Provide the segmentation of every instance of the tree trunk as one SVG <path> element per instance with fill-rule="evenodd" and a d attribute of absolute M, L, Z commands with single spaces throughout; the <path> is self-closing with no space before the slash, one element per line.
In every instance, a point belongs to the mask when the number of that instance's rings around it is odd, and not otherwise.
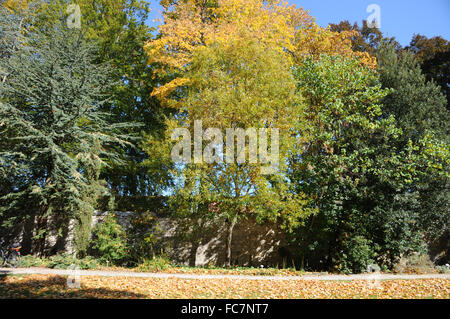
<path fill-rule="evenodd" d="M 189 266 L 191 267 L 195 267 L 196 265 L 196 259 L 197 251 L 200 245 L 200 244 L 198 241 L 194 240 L 191 244 L 191 248 L 189 256 Z"/>
<path fill-rule="evenodd" d="M 231 267 L 232 250 L 231 249 L 233 230 L 237 222 L 237 216 L 236 216 L 230 221 L 228 221 L 227 239 L 226 246 L 226 259 L 225 266 L 227 267 Z"/>
<path fill-rule="evenodd" d="M 61 235 L 57 236 L 56 244 L 52 247 L 51 254 L 55 254 L 63 252 L 63 253 L 66 252 L 66 248 L 69 231 L 69 228 L 70 220 L 68 219 L 64 216 L 57 216 L 59 217 L 57 220 L 58 225 L 61 225 Z"/>
<path fill-rule="evenodd" d="M 27 255 L 33 253 L 33 232 L 35 228 L 35 221 L 36 215 L 35 211 L 31 211 L 30 216 L 25 220 L 24 225 L 23 232 L 22 245 L 22 249 L 21 253 L 25 255 Z"/>
<path fill-rule="evenodd" d="M 47 194 L 47 203 L 43 204 L 37 216 L 36 229 L 36 233 L 39 234 L 42 230 L 42 232 L 36 242 L 36 252 L 39 257 L 43 257 L 45 255 L 46 243 L 46 236 L 48 229 L 48 212 L 51 207 L 51 194 Z M 43 188 L 44 190 L 51 185 L 52 180 L 51 175 L 54 166 L 52 158 L 47 165 L 47 175 L 44 187 Z"/>
<path fill-rule="evenodd" d="M 47 216 L 47 212 L 50 206 L 46 205 L 45 204 L 42 208 L 38 218 L 36 230 L 37 234 L 38 233 L 42 230 L 43 232 L 37 240 L 36 243 L 36 252 L 39 257 L 43 257 L 45 255 L 46 241 L 47 224 L 48 224 Z"/>

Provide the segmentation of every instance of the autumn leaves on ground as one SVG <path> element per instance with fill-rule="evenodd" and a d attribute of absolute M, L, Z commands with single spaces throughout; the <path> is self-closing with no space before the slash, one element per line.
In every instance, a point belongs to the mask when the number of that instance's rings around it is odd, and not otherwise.
<path fill-rule="evenodd" d="M 411 280 L 387 280 L 378 282 L 363 280 L 344 281 L 272 280 L 196 279 L 170 279 L 82 276 L 81 281 L 81 288 L 69 289 L 67 285 L 67 277 L 48 275 L 29 275 L 17 276 L 7 276 L 0 279 L 0 298 L 135 298 L 168 299 L 181 298 L 185 299 L 198 298 L 229 298 L 233 299 L 250 298 L 278 299 L 283 298 L 299 298 L 303 299 L 320 298 L 412 298 L 427 299 L 431 298 L 446 299 L 450 298 L 450 281 L 441 279 Z"/>

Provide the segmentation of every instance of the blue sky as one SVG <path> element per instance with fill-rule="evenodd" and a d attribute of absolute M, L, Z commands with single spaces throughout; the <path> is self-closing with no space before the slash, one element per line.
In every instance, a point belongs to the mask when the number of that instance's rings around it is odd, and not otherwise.
<path fill-rule="evenodd" d="M 309 10 L 311 15 L 315 17 L 318 24 L 322 26 L 326 26 L 330 23 L 338 23 L 344 20 L 349 20 L 352 24 L 357 21 L 360 25 L 362 20 L 367 19 L 370 14 L 366 12 L 367 5 L 376 4 L 381 8 L 381 30 L 385 35 L 394 36 L 403 46 L 408 45 L 414 33 L 419 33 L 428 37 L 439 35 L 450 41 L 450 0 L 342 0 L 289 0 L 289 4 L 295 4 L 299 7 Z M 161 8 L 156 0 L 152 0 L 151 5 L 152 9 L 151 20 L 156 17 L 160 16 Z M 150 24 L 155 25 L 150 20 Z"/>

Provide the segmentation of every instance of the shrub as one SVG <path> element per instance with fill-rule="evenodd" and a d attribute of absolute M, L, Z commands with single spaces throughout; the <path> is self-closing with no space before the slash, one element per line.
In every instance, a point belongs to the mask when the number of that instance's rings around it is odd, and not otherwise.
<path fill-rule="evenodd" d="M 436 266 L 436 269 L 439 273 L 444 274 L 449 272 L 449 268 L 448 264 L 446 265 Z"/>
<path fill-rule="evenodd" d="M 343 243 L 343 249 L 340 262 L 338 264 L 338 270 L 345 273 L 360 273 L 367 272 L 368 265 L 373 263 L 374 253 L 369 241 L 365 238 L 361 236 L 354 236 L 346 239 Z"/>
<path fill-rule="evenodd" d="M 123 263 L 129 255 L 129 251 L 127 243 L 127 239 L 125 231 L 121 225 L 117 221 L 114 215 L 109 214 L 104 220 L 104 221 L 97 224 L 93 231 L 93 243 L 92 247 L 98 254 L 99 258 L 103 261 L 114 264 Z"/>
<path fill-rule="evenodd" d="M 152 272 L 159 271 L 163 271 L 172 266 L 171 262 L 168 258 L 168 257 L 164 255 L 159 255 L 161 256 L 156 256 L 151 259 L 145 259 L 144 262 L 139 265 L 138 268 L 139 271 Z"/>
<path fill-rule="evenodd" d="M 143 212 L 138 212 L 134 214 L 130 222 L 131 226 L 127 233 L 128 233 L 127 237 L 128 243 L 130 250 L 130 257 L 131 261 L 138 263 L 138 264 L 145 260 L 151 259 L 155 255 L 154 246 L 156 241 L 156 237 L 154 233 L 155 229 L 155 217 L 148 211 Z"/>
<path fill-rule="evenodd" d="M 48 259 L 36 257 L 32 255 L 25 255 L 21 257 L 21 267 L 27 268 L 28 267 L 48 267 Z"/>
<path fill-rule="evenodd" d="M 81 269 L 97 269 L 100 265 L 99 261 L 89 256 L 84 258 L 78 259 L 74 256 L 70 254 L 64 253 L 65 254 L 55 255 L 50 257 L 46 263 L 46 267 L 57 269 L 67 269 L 70 267 L 77 266 Z"/>
<path fill-rule="evenodd" d="M 79 259 L 72 255 L 67 253 L 56 255 L 47 258 L 42 258 L 36 257 L 32 255 L 28 255 L 22 256 L 21 263 L 21 267 L 44 267 L 58 269 L 66 269 L 75 265 L 82 269 L 95 269 L 100 266 L 100 262 L 92 257 L 87 257 Z"/>
<path fill-rule="evenodd" d="M 99 267 L 101 262 L 90 256 L 82 258 L 77 258 L 73 255 L 66 253 L 55 255 L 48 258 L 42 258 L 36 257 L 32 255 L 26 255 L 22 256 L 21 261 L 21 267 L 42 267 L 58 269 L 66 269 L 74 265 L 78 266 L 81 269 L 95 269 Z"/>
<path fill-rule="evenodd" d="M 428 273 L 432 273 L 436 271 L 436 269 L 433 263 L 430 259 L 428 255 L 424 254 L 414 253 L 413 254 L 400 258 L 399 262 L 394 266 L 394 272 L 399 273 L 414 273 L 419 274 Z"/>

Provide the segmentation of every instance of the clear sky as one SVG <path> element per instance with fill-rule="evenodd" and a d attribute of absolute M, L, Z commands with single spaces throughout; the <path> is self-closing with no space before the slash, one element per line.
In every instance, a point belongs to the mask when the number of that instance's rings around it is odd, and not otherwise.
<path fill-rule="evenodd" d="M 414 33 L 419 33 L 428 37 L 439 35 L 450 41 L 450 0 L 289 0 L 289 4 L 295 4 L 299 7 L 309 10 L 311 15 L 315 17 L 318 24 L 325 27 L 330 23 L 338 23 L 344 20 L 349 20 L 352 24 L 357 21 L 361 26 L 361 22 L 369 17 L 370 13 L 365 12 L 369 4 L 377 4 L 381 10 L 380 14 L 381 20 L 381 30 L 385 35 L 396 38 L 403 46 L 408 45 Z M 156 17 L 160 17 L 161 8 L 158 0 L 152 0 L 151 5 L 152 9 L 151 20 Z M 156 25 L 150 21 L 149 24 Z"/>

